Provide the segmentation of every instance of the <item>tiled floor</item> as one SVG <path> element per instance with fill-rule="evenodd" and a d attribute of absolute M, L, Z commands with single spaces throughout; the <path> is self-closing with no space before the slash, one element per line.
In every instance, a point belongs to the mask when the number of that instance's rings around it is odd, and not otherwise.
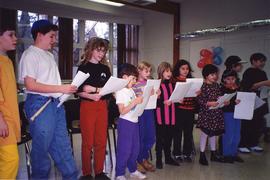
<path fill-rule="evenodd" d="M 198 161 L 199 155 L 196 156 L 194 162 L 190 163 L 181 163 L 181 167 L 166 166 L 166 164 L 162 170 L 157 170 L 153 173 L 147 173 L 148 180 L 214 180 L 270 180 L 270 144 L 263 143 L 261 144 L 264 148 L 266 150 L 262 153 L 241 154 L 241 156 L 245 161 L 245 163 L 224 164 L 222 163 L 212 163 L 207 167 L 199 165 Z M 80 149 L 81 139 L 80 135 L 74 135 L 74 153 L 78 168 L 81 169 L 81 160 Z M 24 149 L 22 145 L 20 148 L 20 166 L 19 173 L 17 179 L 27 179 L 27 173 L 25 163 Z M 105 170 L 109 175 L 110 177 L 114 177 L 114 171 L 111 170 L 111 165 L 109 156 L 110 155 L 106 156 Z M 50 179 L 61 179 L 61 174 L 52 166 Z M 196 129 L 194 131 L 195 143 L 198 153 L 198 136 L 198 130 Z M 115 163 L 115 158 L 113 155 L 113 168 Z M 113 142 L 111 133 L 111 142 Z M 153 150 L 153 155 L 155 155 Z M 111 150 L 114 152 L 114 149 Z"/>

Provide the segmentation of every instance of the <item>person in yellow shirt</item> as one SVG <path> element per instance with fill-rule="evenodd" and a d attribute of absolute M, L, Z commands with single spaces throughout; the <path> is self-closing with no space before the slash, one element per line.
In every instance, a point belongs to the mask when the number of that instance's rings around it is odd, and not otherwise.
<path fill-rule="evenodd" d="M 15 179 L 17 175 L 19 163 L 19 156 L 18 151 L 17 144 L 20 140 L 20 122 L 18 106 L 17 95 L 16 80 L 13 67 L 12 61 L 7 56 L 6 52 L 11 50 L 15 50 L 17 38 L 16 39 L 15 31 L 11 27 L 3 26 L 0 21 L 0 179 Z"/>

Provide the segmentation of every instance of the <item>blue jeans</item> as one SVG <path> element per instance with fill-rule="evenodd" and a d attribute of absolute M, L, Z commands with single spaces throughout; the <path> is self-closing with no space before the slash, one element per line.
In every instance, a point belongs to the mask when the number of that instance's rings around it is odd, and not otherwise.
<path fill-rule="evenodd" d="M 138 156 L 139 150 L 139 134 L 138 123 L 134 123 L 124 119 L 119 118 L 117 128 L 118 137 L 117 142 L 117 146 L 116 167 L 116 177 L 125 175 L 125 170 L 127 166 L 128 168 L 131 173 L 136 171 L 137 169 L 137 165 L 136 161 Z"/>
<path fill-rule="evenodd" d="M 32 137 L 31 161 L 32 171 L 32 179 L 48 179 L 50 174 L 51 162 L 48 153 L 51 156 L 55 164 L 62 174 L 63 179 L 77 179 L 78 172 L 77 169 L 76 164 L 72 155 L 72 151 L 69 138 L 68 137 L 66 122 L 65 113 L 63 106 L 57 107 L 59 100 L 52 98 L 52 100 L 44 110 L 38 115 L 34 121 L 29 120 L 30 124 L 30 133 Z M 34 114 L 35 114 L 40 107 L 46 103 L 49 98 L 44 96 L 32 94 L 28 94 L 26 99 L 25 106 L 25 111 L 28 120 Z"/>
<path fill-rule="evenodd" d="M 154 144 L 155 144 L 156 139 L 155 134 L 156 134 L 155 129 L 155 125 L 154 110 L 150 109 L 151 110 L 144 110 L 143 114 L 139 117 L 139 131 L 140 145 L 140 149 L 139 154 L 137 160 L 140 164 L 145 159 L 146 161 L 149 157 L 149 152 Z"/>
<path fill-rule="evenodd" d="M 223 155 L 226 156 L 235 156 L 237 155 L 237 151 L 240 140 L 241 121 L 241 120 L 233 118 L 233 112 L 224 112 L 224 116 L 225 132 L 223 135 Z"/>

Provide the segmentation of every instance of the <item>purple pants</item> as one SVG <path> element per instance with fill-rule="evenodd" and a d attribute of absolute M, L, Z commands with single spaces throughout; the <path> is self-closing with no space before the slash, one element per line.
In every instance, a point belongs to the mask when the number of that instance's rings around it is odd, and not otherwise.
<path fill-rule="evenodd" d="M 120 118 L 118 120 L 117 131 L 118 135 L 117 144 L 116 168 L 116 177 L 119 176 L 125 175 L 125 170 L 127 166 L 128 168 L 131 173 L 136 171 L 137 169 L 137 165 L 136 161 L 139 153 L 139 130 L 138 123 L 134 123 L 124 119 Z"/>

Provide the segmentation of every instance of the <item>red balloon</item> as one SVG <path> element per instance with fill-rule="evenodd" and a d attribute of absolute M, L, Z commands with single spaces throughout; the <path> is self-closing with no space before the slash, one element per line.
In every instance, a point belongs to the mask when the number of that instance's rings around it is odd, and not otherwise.
<path fill-rule="evenodd" d="M 197 65 L 199 68 L 203 68 L 205 65 L 204 59 L 202 59 L 198 61 Z"/>
<path fill-rule="evenodd" d="M 200 52 L 200 55 L 203 57 L 211 57 L 212 59 L 213 54 L 210 50 L 206 49 L 202 49 Z"/>

